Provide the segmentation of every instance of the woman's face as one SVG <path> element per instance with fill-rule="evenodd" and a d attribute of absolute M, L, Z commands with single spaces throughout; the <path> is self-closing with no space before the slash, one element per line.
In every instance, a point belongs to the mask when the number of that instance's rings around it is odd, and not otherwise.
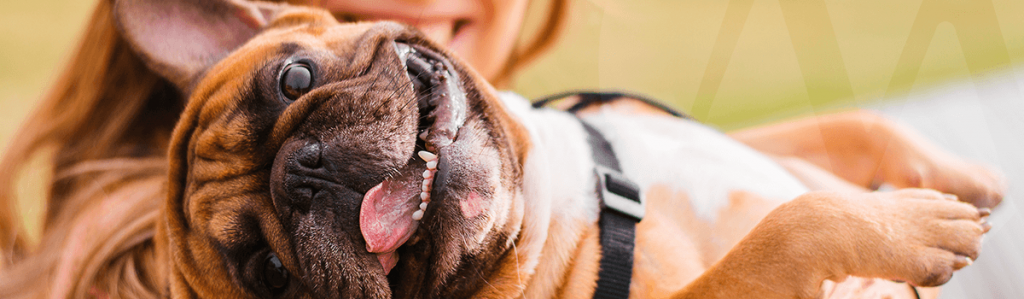
<path fill-rule="evenodd" d="M 501 71 L 512 51 L 524 18 L 528 0 L 323 0 L 311 0 L 309 4 L 315 4 L 331 11 L 340 21 L 366 21 L 389 20 L 400 22 L 417 27 L 435 41 L 447 46 L 486 78 L 494 79 Z"/>

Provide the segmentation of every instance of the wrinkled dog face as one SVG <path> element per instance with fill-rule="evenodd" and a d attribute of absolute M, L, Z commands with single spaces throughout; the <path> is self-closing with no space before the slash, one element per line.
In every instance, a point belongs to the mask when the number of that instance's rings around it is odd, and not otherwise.
<path fill-rule="evenodd" d="M 194 88 L 172 145 L 172 189 L 167 208 L 167 231 L 173 263 L 172 292 L 214 296 L 243 293 L 247 297 L 376 297 L 464 296 L 481 287 L 485 275 L 507 251 L 518 230 L 515 204 L 520 178 L 521 151 L 514 145 L 518 128 L 503 111 L 490 90 L 477 75 L 412 30 L 393 23 L 340 25 L 324 12 L 298 9 L 277 15 L 268 29 L 206 71 Z"/>

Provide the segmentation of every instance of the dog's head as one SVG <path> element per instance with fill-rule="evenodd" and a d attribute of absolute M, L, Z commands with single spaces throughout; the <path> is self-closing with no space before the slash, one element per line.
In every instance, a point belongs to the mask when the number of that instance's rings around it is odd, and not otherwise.
<path fill-rule="evenodd" d="M 338 24 L 329 13 L 305 8 L 224 1 L 172 0 L 123 0 L 114 5 L 120 31 L 149 66 L 190 95 L 171 142 L 168 196 L 157 244 L 166 247 L 172 294 L 208 297 L 377 297 L 464 296 L 483 286 L 486 275 L 508 251 L 521 226 L 521 207 L 517 205 L 526 140 L 522 129 L 507 115 L 491 88 L 474 71 L 414 30 L 395 23 Z"/>

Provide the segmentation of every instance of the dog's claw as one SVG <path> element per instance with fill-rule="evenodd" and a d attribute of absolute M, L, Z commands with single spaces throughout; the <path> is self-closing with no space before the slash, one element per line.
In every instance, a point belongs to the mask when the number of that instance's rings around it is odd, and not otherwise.
<path fill-rule="evenodd" d="M 957 270 L 964 268 L 973 264 L 973 259 L 969 258 L 971 257 L 957 255 L 955 260 L 953 264 L 953 268 Z"/>

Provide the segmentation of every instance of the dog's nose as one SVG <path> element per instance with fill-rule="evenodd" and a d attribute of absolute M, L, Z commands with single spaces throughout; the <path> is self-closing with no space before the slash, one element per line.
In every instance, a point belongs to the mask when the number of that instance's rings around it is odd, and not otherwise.
<path fill-rule="evenodd" d="M 293 151 L 284 168 L 285 174 L 282 180 L 274 183 L 281 183 L 279 191 L 283 191 L 282 198 L 286 198 L 285 202 L 277 203 L 280 204 L 285 204 L 291 208 L 303 210 L 307 209 L 313 200 L 322 190 L 325 186 L 323 181 L 316 175 L 324 172 L 323 153 L 323 145 L 319 142 L 308 142 Z"/>
<path fill-rule="evenodd" d="M 316 142 L 305 146 L 296 151 L 295 156 L 296 161 L 300 167 L 314 169 L 322 167 L 321 161 L 322 151 L 321 147 L 321 143 Z"/>

